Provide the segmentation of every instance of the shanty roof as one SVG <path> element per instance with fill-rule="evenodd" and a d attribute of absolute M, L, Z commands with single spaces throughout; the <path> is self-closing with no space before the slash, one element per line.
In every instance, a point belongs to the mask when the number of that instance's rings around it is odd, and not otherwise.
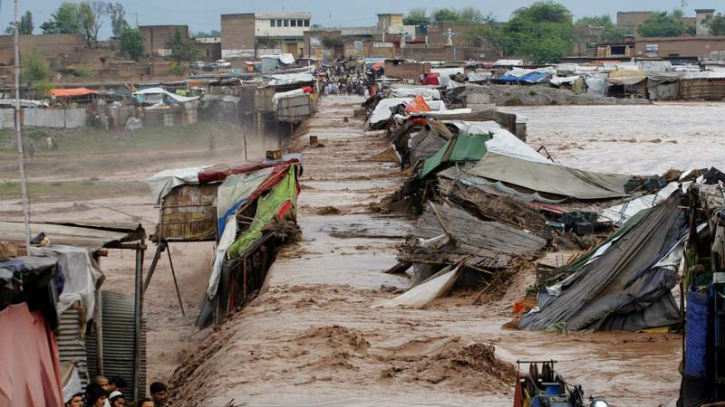
<path fill-rule="evenodd" d="M 71 97 L 84 96 L 92 94 L 98 94 L 98 92 L 87 88 L 71 88 L 69 89 L 52 89 L 51 92 L 52 95 L 58 97 Z"/>
<path fill-rule="evenodd" d="M 31 238 L 43 232 L 53 245 L 62 245 L 94 249 L 119 247 L 120 243 L 137 241 L 145 239 L 145 232 L 141 225 L 135 224 L 108 224 L 88 222 L 74 222 L 62 223 L 30 223 Z M 15 222 L 5 221 L 0 223 L 0 240 L 24 245 L 25 239 L 25 231 L 23 222 Z"/>

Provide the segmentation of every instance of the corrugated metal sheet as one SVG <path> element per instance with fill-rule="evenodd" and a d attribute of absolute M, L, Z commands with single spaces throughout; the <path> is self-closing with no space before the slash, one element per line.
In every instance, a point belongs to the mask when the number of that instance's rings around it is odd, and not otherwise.
<path fill-rule="evenodd" d="M 298 122 L 304 120 L 312 115 L 312 108 L 308 94 L 284 98 L 277 101 L 277 108 L 276 115 L 278 120 L 289 122 Z"/>
<path fill-rule="evenodd" d="M 64 245 L 97 249 L 103 247 L 110 247 L 118 243 L 139 239 L 143 231 L 138 224 L 130 230 L 127 225 L 120 225 L 116 227 L 112 225 L 74 224 L 42 223 L 30 223 L 31 237 L 44 232 L 54 245 Z M 25 235 L 25 230 L 22 222 L 16 222 L 2 221 L 0 225 L 0 235 L 5 242 L 24 243 Z"/>
<path fill-rule="evenodd" d="M 59 359 L 61 363 L 68 362 L 77 361 L 77 366 L 82 385 L 85 387 L 88 381 L 88 363 L 85 341 L 82 336 L 80 324 L 81 322 L 79 310 L 75 306 L 66 310 L 60 317 L 60 324 L 58 330 L 57 340 L 59 353 Z"/>
<path fill-rule="evenodd" d="M 122 377 L 128 384 L 127 394 L 133 394 L 134 350 L 134 297 L 106 291 L 102 291 L 102 310 L 104 375 L 107 377 L 118 376 Z M 98 375 L 97 356 L 97 350 L 96 333 L 87 335 L 86 345 L 88 350 L 89 372 L 91 377 Z M 140 389 L 139 396 L 143 397 L 146 393 L 146 324 L 144 319 L 142 326 L 142 359 L 140 369 Z"/>

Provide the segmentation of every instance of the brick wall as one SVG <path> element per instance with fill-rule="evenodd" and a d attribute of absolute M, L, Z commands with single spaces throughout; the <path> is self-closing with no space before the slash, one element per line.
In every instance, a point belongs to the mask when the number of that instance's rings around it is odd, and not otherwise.
<path fill-rule="evenodd" d="M 706 37 L 685 37 L 663 38 L 637 38 L 635 46 L 635 56 L 642 56 L 649 55 L 661 57 L 671 56 L 690 57 L 709 57 L 712 52 L 725 51 L 725 37 L 719 37 L 710 36 Z M 657 52 L 646 52 L 647 45 L 657 45 Z"/>
<path fill-rule="evenodd" d="M 48 60 L 57 59 L 64 55 L 76 53 L 82 51 L 85 46 L 85 36 L 81 35 L 71 35 L 61 34 L 59 35 L 20 35 L 20 42 L 21 52 L 27 52 L 32 48 L 37 48 L 42 56 Z M 13 65 L 14 55 L 14 37 L 11 35 L 0 35 L 0 63 Z"/>
<path fill-rule="evenodd" d="M 398 78 L 407 80 L 410 79 L 418 81 L 420 80 L 420 76 L 430 72 L 431 67 L 430 63 L 411 63 L 389 60 L 385 62 L 385 74 L 387 77 Z"/>
<path fill-rule="evenodd" d="M 227 14 L 221 16 L 221 26 L 222 36 L 221 45 L 223 58 L 250 58 L 247 54 L 251 54 L 251 58 L 254 58 L 255 42 L 255 15 L 251 13 L 246 14 Z"/>
<path fill-rule="evenodd" d="M 167 56 L 165 51 L 168 50 L 168 44 L 173 38 L 177 29 L 185 39 L 189 37 L 189 30 L 187 25 L 157 25 L 155 26 L 139 26 L 139 30 L 144 37 L 145 52 L 147 55 L 162 56 Z"/>

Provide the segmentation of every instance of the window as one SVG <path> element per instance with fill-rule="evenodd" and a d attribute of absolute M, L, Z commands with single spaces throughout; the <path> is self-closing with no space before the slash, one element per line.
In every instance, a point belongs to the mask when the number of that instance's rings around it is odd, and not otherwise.
<path fill-rule="evenodd" d="M 282 27 L 282 19 L 277 19 L 277 27 Z"/>
<path fill-rule="evenodd" d="M 270 21 L 271 27 L 275 27 L 276 25 L 276 21 L 277 20 L 273 19 L 271 20 Z"/>
<path fill-rule="evenodd" d="M 297 25 L 297 20 L 292 19 L 291 22 L 291 27 L 296 27 Z"/>
<path fill-rule="evenodd" d="M 306 27 L 310 27 L 310 20 L 304 20 L 304 26 Z"/>
<path fill-rule="evenodd" d="M 290 20 L 289 19 L 285 19 L 284 22 L 284 27 L 289 27 Z"/>
<path fill-rule="evenodd" d="M 303 20 L 299 19 L 301 20 L 297 20 L 297 26 L 299 27 L 303 27 L 304 23 L 303 24 Z"/>

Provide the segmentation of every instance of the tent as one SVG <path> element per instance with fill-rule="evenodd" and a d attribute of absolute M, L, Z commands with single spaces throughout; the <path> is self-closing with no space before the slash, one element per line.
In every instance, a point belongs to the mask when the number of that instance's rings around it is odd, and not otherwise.
<path fill-rule="evenodd" d="M 627 196 L 625 185 L 632 176 L 626 175 L 595 173 L 575 169 L 552 163 L 530 161 L 526 158 L 489 152 L 468 172 L 474 175 L 530 189 L 534 191 L 585 200 L 618 198 Z"/>
<path fill-rule="evenodd" d="M 557 327 L 569 330 L 618 330 L 633 331 L 676 324 L 682 321 L 671 291 L 676 284 L 679 265 L 683 255 L 683 244 L 687 231 L 687 221 L 679 206 L 680 194 L 676 193 L 664 203 L 641 213 L 626 223 L 618 233 L 573 264 L 565 267 L 566 271 L 574 273 L 563 281 L 540 291 L 537 307 L 519 320 L 519 328 L 527 330 L 543 330 Z"/>

